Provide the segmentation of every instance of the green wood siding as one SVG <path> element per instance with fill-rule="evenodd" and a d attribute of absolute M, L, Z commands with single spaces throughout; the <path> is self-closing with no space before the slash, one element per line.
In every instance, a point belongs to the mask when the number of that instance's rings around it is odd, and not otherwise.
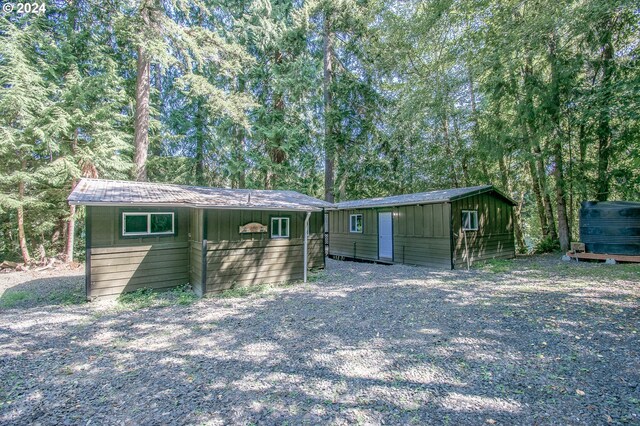
<path fill-rule="evenodd" d="M 446 203 L 409 206 L 400 206 L 396 208 L 393 218 L 394 224 L 394 259 L 395 263 L 401 263 L 439 268 L 451 268 L 450 234 L 449 229 L 450 206 Z"/>
<path fill-rule="evenodd" d="M 202 261 L 203 217 L 203 209 L 190 209 L 189 234 L 190 268 L 189 281 L 195 293 L 201 297 L 204 293 L 204 288 L 202 278 Z"/>
<path fill-rule="evenodd" d="M 450 221 L 450 207 L 447 203 L 425 205 L 405 206 L 383 209 L 363 209 L 330 211 L 329 216 L 329 255 L 375 261 L 379 260 L 378 253 L 378 212 L 393 211 L 393 226 L 394 262 L 434 267 L 451 268 L 451 256 L 449 227 Z M 363 214 L 363 233 L 349 233 L 349 218 L 350 214 Z"/>
<path fill-rule="evenodd" d="M 498 258 L 515 258 L 515 250 L 513 220 L 513 209 L 511 205 L 501 199 L 490 194 L 481 194 L 452 202 L 452 218 L 454 233 L 453 237 L 454 243 L 454 263 L 456 268 L 466 265 L 467 258 L 465 248 L 465 234 L 466 232 L 467 243 L 470 262 Z M 478 231 L 466 231 L 462 230 L 462 210 L 478 210 Z"/>
<path fill-rule="evenodd" d="M 164 209 L 104 207 L 91 207 L 90 211 L 92 224 L 91 230 L 90 283 L 88 294 L 90 298 L 112 296 L 142 288 L 162 289 L 189 283 L 198 295 L 216 292 L 236 286 L 303 279 L 303 238 L 305 213 L 291 212 L 189 209 Z M 120 217 L 123 211 L 169 211 L 176 212 L 176 235 L 127 238 L 122 238 Z M 324 268 L 323 247 L 323 213 L 313 213 L 310 218 L 309 253 L 309 268 Z M 239 227 L 250 222 L 259 222 L 270 227 L 270 218 L 274 216 L 290 217 L 290 239 L 270 239 L 270 233 L 239 234 Z M 203 255 L 203 231 L 206 222 L 207 244 L 206 261 Z M 206 266 L 206 274 L 203 278 L 203 266 Z"/>
<path fill-rule="evenodd" d="M 329 212 L 329 255 L 368 260 L 378 260 L 378 235 L 377 210 L 373 209 L 362 209 L 360 210 L 341 210 Z M 351 214 L 362 214 L 363 218 L 363 233 L 350 233 L 349 218 Z"/>
<path fill-rule="evenodd" d="M 88 210 L 91 217 L 91 234 L 90 283 L 87 296 L 91 298 L 102 297 L 111 297 L 140 288 L 162 289 L 189 283 L 190 254 L 189 249 L 189 209 L 102 207 L 93 207 Z M 122 238 L 121 217 L 122 212 L 144 211 L 172 211 L 176 214 L 175 235 Z"/>
<path fill-rule="evenodd" d="M 250 211 L 230 210 L 205 210 L 208 231 L 207 236 L 208 244 L 206 270 L 206 288 L 204 293 L 215 293 L 231 288 L 258 284 L 280 282 L 303 279 L 303 238 L 305 213 L 299 212 Z M 324 264 L 322 243 L 323 239 L 323 220 L 321 212 L 311 214 L 309 225 L 309 253 L 308 262 L 311 269 L 322 268 Z M 270 217 L 290 217 L 290 239 L 271 239 L 270 234 Z M 257 222 L 267 225 L 269 232 L 263 233 L 239 234 L 239 227 L 250 222 Z"/>

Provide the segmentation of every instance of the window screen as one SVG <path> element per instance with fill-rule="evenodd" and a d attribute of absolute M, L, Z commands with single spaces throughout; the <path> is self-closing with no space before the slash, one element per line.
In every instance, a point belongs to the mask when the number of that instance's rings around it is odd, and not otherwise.
<path fill-rule="evenodd" d="M 271 220 L 271 238 L 289 238 L 289 218 L 285 217 L 272 217 Z"/>
<path fill-rule="evenodd" d="M 477 210 L 462 210 L 462 226 L 464 230 L 478 230 L 478 219 Z"/>
<path fill-rule="evenodd" d="M 164 213 L 154 214 L 153 213 L 150 215 L 151 227 L 151 233 L 166 233 L 173 232 L 173 214 L 168 214 Z"/>
<path fill-rule="evenodd" d="M 146 214 L 142 215 L 134 214 L 125 214 L 124 219 L 125 225 L 124 234 L 141 233 L 147 233 L 147 221 L 148 219 Z"/>
<path fill-rule="evenodd" d="M 123 236 L 167 235 L 174 234 L 174 222 L 175 216 L 173 212 L 162 212 L 158 213 L 144 212 L 122 212 L 123 226 Z"/>
<path fill-rule="evenodd" d="M 363 231 L 363 218 L 361 214 L 353 214 L 355 215 L 350 215 L 350 232 L 353 233 L 362 233 Z"/>

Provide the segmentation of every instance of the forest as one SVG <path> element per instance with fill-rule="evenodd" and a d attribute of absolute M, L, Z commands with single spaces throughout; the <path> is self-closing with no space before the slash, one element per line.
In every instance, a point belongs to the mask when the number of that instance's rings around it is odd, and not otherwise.
<path fill-rule="evenodd" d="M 493 183 L 516 200 L 516 241 L 519 252 L 563 250 L 578 237 L 578 211 L 583 200 L 640 200 L 640 10 L 636 2 L 624 0 L 247 0 L 45 0 L 37 13 L 2 12 L 0 19 L 0 257 L 29 263 L 46 255 L 69 261 L 83 257 L 83 210 L 67 204 L 66 197 L 81 177 L 124 179 L 233 188 L 289 189 L 333 201 Z"/>

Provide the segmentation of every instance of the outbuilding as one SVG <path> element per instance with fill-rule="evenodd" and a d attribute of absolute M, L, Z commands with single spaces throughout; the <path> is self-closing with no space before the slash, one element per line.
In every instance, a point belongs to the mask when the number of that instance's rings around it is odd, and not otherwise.
<path fill-rule="evenodd" d="M 333 206 L 326 202 L 292 191 L 230 189 L 110 180 L 81 179 L 68 198 L 70 204 L 86 206 L 86 294 L 89 299 L 112 296 L 142 288 L 164 289 L 190 283 L 196 293 L 201 296 L 236 287 L 295 280 L 306 280 L 307 269 L 324 268 L 323 220 L 325 208 Z"/>
<path fill-rule="evenodd" d="M 336 204 L 334 209 L 328 212 L 328 222 L 329 256 L 335 258 L 355 259 L 387 263 L 399 263 L 451 269 L 477 261 L 498 258 L 510 258 L 515 257 L 513 200 L 491 185 L 432 191 L 428 192 L 342 202 Z"/>

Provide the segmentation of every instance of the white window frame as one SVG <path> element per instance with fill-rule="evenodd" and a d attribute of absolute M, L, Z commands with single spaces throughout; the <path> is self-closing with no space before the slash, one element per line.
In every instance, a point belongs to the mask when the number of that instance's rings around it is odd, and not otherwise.
<path fill-rule="evenodd" d="M 281 217 L 270 217 L 270 235 L 272 239 L 290 239 L 290 218 L 285 216 Z M 282 226 L 283 222 L 286 222 L 286 235 L 273 235 L 273 231 L 274 229 L 273 225 L 274 221 L 278 221 L 279 223 L 278 229 L 280 234 L 282 234 Z"/>
<path fill-rule="evenodd" d="M 175 216 L 174 212 L 122 212 L 122 236 L 145 236 L 168 235 L 175 235 Z M 159 232 L 151 232 L 151 215 L 171 215 L 171 231 Z M 126 218 L 129 216 L 147 216 L 147 232 L 126 232 Z"/>
<path fill-rule="evenodd" d="M 349 217 L 349 225 L 350 233 L 363 233 L 363 215 L 361 214 L 351 214 Z M 357 217 L 360 217 L 360 230 L 357 229 Z M 353 220 L 354 216 L 356 218 L 355 225 L 356 223 L 356 227 L 354 229 L 353 224 L 354 224 Z"/>
<path fill-rule="evenodd" d="M 477 231 L 478 229 L 479 224 L 478 219 L 478 211 L 476 210 L 462 210 L 462 229 L 465 231 Z M 472 226 L 473 220 L 471 220 L 472 216 L 475 218 L 475 227 Z M 469 215 L 466 216 L 470 219 L 467 221 L 465 221 L 465 213 Z M 465 222 L 469 222 L 467 228 L 467 223 Z"/>

